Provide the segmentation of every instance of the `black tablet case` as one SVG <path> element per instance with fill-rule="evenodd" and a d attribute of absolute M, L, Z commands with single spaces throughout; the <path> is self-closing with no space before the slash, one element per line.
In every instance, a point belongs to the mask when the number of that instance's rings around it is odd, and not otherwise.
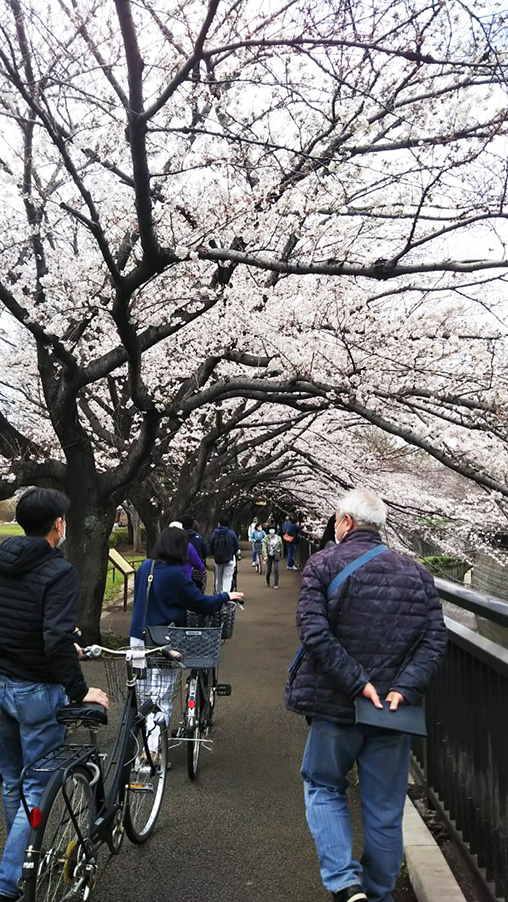
<path fill-rule="evenodd" d="M 355 699 L 356 723 L 378 727 L 384 729 L 427 737 L 424 711 L 422 707 L 402 704 L 394 711 L 390 711 L 390 703 L 382 699 L 383 709 L 377 708 L 370 699 L 360 696 Z"/>

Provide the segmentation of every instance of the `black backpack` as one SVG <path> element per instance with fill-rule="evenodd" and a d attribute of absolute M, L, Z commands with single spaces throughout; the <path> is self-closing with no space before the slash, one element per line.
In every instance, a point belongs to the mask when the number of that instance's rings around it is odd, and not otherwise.
<path fill-rule="evenodd" d="M 217 532 L 214 543 L 214 559 L 217 564 L 225 564 L 231 561 L 233 554 L 231 541 L 227 531 L 222 532 Z"/>

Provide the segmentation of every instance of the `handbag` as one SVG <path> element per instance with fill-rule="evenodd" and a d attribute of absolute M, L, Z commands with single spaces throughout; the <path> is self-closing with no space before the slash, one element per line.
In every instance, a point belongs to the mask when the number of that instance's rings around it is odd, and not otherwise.
<path fill-rule="evenodd" d="M 144 631 L 144 639 L 145 647 L 150 648 L 154 648 L 167 645 L 171 640 L 169 633 L 169 629 L 168 625 L 152 625 L 150 626 L 146 625 Z"/>
<path fill-rule="evenodd" d="M 143 621 L 143 636 L 145 647 L 152 648 L 166 645 L 170 640 L 169 632 L 167 624 L 159 625 L 147 625 L 146 620 L 150 591 L 154 579 L 153 575 L 155 560 L 152 560 L 149 574 L 147 578 L 147 583 Z"/>
<path fill-rule="evenodd" d="M 287 533 L 283 536 L 285 542 L 292 543 L 294 540 L 295 538 L 296 537 Z"/>

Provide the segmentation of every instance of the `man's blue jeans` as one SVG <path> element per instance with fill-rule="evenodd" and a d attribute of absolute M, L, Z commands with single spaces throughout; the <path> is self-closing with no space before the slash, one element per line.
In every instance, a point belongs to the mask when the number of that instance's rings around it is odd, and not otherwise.
<path fill-rule="evenodd" d="M 0 770 L 3 780 L 3 805 L 8 836 L 0 864 L 0 893 L 16 898 L 18 891 L 18 881 L 21 876 L 22 865 L 30 828 L 24 808 L 20 801 L 19 780 L 23 767 L 61 744 L 64 738 L 65 728 L 56 722 L 54 713 L 66 703 L 65 692 L 60 684 L 36 683 L 21 679 L 12 679 L 0 674 Z M 23 785 L 24 792 L 29 808 L 36 806 L 50 775 L 29 771 Z"/>
<path fill-rule="evenodd" d="M 294 541 L 287 544 L 287 566 L 290 568 L 294 566 L 294 562 L 295 550 Z"/>
<path fill-rule="evenodd" d="M 374 728 L 352 725 L 343 725 L 313 718 L 303 760 L 301 772 L 304 782 L 307 821 L 317 847 L 321 876 L 326 890 L 336 892 L 356 884 L 362 885 L 370 902 L 392 902 L 392 893 L 403 858 L 402 822 L 408 780 L 410 741 L 406 734 L 378 730 Z M 365 839 L 361 864 L 353 858 L 352 833 L 346 797 L 347 775 L 357 761 Z"/>

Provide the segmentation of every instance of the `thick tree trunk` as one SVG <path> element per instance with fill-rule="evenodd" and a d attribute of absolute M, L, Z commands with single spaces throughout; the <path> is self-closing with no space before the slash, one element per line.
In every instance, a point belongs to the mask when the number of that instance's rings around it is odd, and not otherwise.
<path fill-rule="evenodd" d="M 131 502 L 125 502 L 123 506 L 128 516 L 130 529 L 130 534 L 129 538 L 132 549 L 135 554 L 142 554 L 145 550 L 142 545 L 141 531 L 142 521 L 139 513 Z"/>
<path fill-rule="evenodd" d="M 132 518 L 130 513 L 128 509 L 124 507 L 125 512 L 127 516 L 127 545 L 133 545 L 134 533 Z"/>
<path fill-rule="evenodd" d="M 143 553 L 144 550 L 142 546 L 141 532 L 141 528 L 142 522 L 140 516 L 134 509 L 131 514 L 133 531 L 133 537 L 132 544 L 134 553 L 139 554 Z"/>
<path fill-rule="evenodd" d="M 65 544 L 66 558 L 78 568 L 81 586 L 81 608 L 79 625 L 83 634 L 81 644 L 100 643 L 100 622 L 108 563 L 108 540 L 113 526 L 116 508 L 114 503 L 94 503 L 92 492 L 88 496 L 83 491 L 78 499 L 71 497 L 71 506 L 67 519 L 68 538 Z"/>
<path fill-rule="evenodd" d="M 146 534 L 146 549 L 139 549 L 145 551 L 149 557 L 162 530 L 160 511 L 158 507 L 151 502 L 148 491 L 139 488 L 135 485 L 131 485 L 129 489 L 129 500 L 130 504 L 129 508 L 131 511 L 131 506 L 136 510 L 145 528 Z"/>

